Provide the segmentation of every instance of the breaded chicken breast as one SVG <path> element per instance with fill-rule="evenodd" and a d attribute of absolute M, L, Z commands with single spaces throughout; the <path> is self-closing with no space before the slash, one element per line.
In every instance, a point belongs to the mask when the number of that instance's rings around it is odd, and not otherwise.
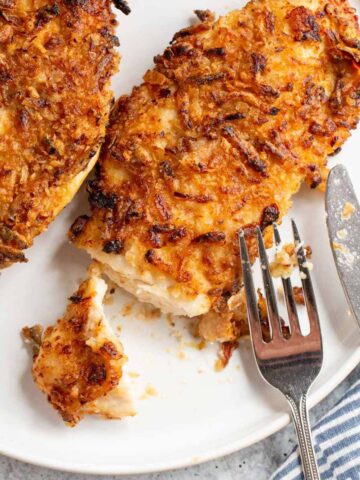
<path fill-rule="evenodd" d="M 47 396 L 49 402 L 57 410 L 68 425 L 73 426 L 87 414 L 99 414 L 107 418 L 121 418 L 135 414 L 131 399 L 122 379 L 122 367 L 126 360 L 121 343 L 113 332 L 104 315 L 102 304 L 107 288 L 105 281 L 97 277 L 92 277 L 80 285 L 79 289 L 70 299 L 70 303 L 64 316 L 52 327 L 47 328 L 40 341 L 40 345 L 34 357 L 33 370 L 33 377 L 36 384 Z M 29 337 L 34 330 L 25 329 L 24 333 Z"/>
<path fill-rule="evenodd" d="M 177 33 L 163 55 L 155 58 L 155 67 L 146 73 L 143 84 L 135 88 L 130 96 L 121 97 L 112 112 L 110 125 L 95 179 L 88 184 L 92 214 L 77 219 L 71 229 L 70 236 L 74 243 L 100 262 L 109 277 L 143 301 L 151 303 L 163 311 L 190 317 L 201 316 L 200 333 L 209 340 L 231 341 L 246 331 L 239 259 L 238 230 L 244 229 L 252 256 L 256 257 L 255 226 L 260 226 L 269 244 L 272 222 L 279 222 L 291 205 L 291 199 L 305 180 L 313 188 L 321 187 L 326 180 L 328 155 L 336 153 L 358 122 L 360 110 L 360 32 L 355 12 L 346 0 L 253 0 L 241 10 L 234 11 L 216 21 L 209 11 L 196 11 L 201 22 Z"/>
<path fill-rule="evenodd" d="M 57 0 L 49 3 L 44 0 L 0 0 L 0 269 L 15 263 L 26 261 L 23 250 L 31 245 L 35 236 L 42 232 L 74 195 L 97 160 L 98 150 L 103 140 L 112 98 L 110 86 L 111 76 L 117 71 L 119 59 L 115 49 L 119 41 L 114 34 L 116 23 L 110 0 Z M 117 1 L 118 6 L 128 13 L 125 3 Z"/>

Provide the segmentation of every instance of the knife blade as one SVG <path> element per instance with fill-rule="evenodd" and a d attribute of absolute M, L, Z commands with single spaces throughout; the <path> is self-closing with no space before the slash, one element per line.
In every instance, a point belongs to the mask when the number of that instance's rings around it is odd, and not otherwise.
<path fill-rule="evenodd" d="M 329 175 L 327 184 L 326 199 L 327 224 L 331 246 L 339 275 L 344 291 L 353 314 L 360 326 L 360 205 L 355 193 L 354 188 L 347 170 L 344 166 L 338 165 L 332 169 Z"/>

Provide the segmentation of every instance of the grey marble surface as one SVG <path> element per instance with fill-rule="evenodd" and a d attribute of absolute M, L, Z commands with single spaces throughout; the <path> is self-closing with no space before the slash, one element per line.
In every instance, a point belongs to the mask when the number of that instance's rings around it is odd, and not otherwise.
<path fill-rule="evenodd" d="M 272 472 L 284 461 L 295 445 L 295 437 L 292 425 L 288 427 L 257 444 L 227 457 L 201 465 L 178 471 L 137 476 L 122 476 L 133 480 L 190 480 L 195 479 L 218 480 L 268 480 Z M 92 480 L 112 480 L 120 477 L 112 476 L 101 477 L 58 472 L 30 465 L 4 457 L 0 455 L 0 480 L 84 480 L 88 477 Z M 343 395 L 354 381 L 360 377 L 360 364 L 339 387 L 311 412 L 312 423 L 322 417 Z"/>

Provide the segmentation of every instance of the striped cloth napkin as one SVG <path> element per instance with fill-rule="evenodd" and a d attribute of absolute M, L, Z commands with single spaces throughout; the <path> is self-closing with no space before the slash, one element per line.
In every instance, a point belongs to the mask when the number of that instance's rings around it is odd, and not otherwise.
<path fill-rule="evenodd" d="M 360 480 L 360 381 L 358 381 L 348 392 L 342 400 L 321 420 L 316 425 L 313 429 L 313 433 L 321 480 Z M 299 452 L 296 448 L 287 460 L 271 478 L 270 480 L 303 480 L 303 475 L 300 462 Z"/>

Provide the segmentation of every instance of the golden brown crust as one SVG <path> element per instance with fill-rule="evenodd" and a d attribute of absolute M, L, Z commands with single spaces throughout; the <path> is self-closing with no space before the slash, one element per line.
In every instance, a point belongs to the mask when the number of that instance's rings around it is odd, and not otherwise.
<path fill-rule="evenodd" d="M 138 270 L 162 275 L 173 280 L 189 298 L 200 293 L 210 295 L 214 310 L 228 314 L 227 306 L 222 307 L 230 292 L 239 290 L 238 229 L 244 228 L 254 257 L 256 253 L 254 242 L 255 225 L 260 225 L 269 240 L 269 224 L 281 219 L 291 205 L 291 197 L 305 180 L 314 188 L 325 183 L 327 156 L 337 151 L 357 124 L 360 108 L 359 46 L 360 34 L 355 12 L 345 0 L 311 1 L 252 0 L 245 8 L 214 21 L 209 12 L 198 12 L 201 22 L 176 34 L 172 43 L 162 56 L 157 56 L 155 68 L 146 73 L 143 84 L 118 101 L 113 112 L 96 179 L 89 184 L 92 219 L 83 218 L 74 225 L 70 236 L 77 245 L 90 251 L 107 251 L 109 245 L 117 245 L 116 251 L 108 251 L 109 258 L 131 253 L 131 260 Z"/>
<path fill-rule="evenodd" d="M 65 316 L 57 322 L 55 326 L 47 328 L 43 337 L 39 353 L 34 357 L 33 374 L 34 380 L 39 387 L 47 396 L 48 400 L 68 424 L 73 426 L 87 413 L 92 413 L 89 409 L 90 404 L 93 411 L 95 401 L 104 397 L 117 388 L 122 376 L 122 368 L 125 358 L 122 347 L 118 340 L 109 337 L 101 313 L 97 310 L 96 297 L 98 293 L 95 280 L 91 279 L 82 283 L 78 290 L 71 298 Z"/>
<path fill-rule="evenodd" d="M 31 245 L 34 237 L 43 231 L 59 212 L 71 199 L 95 162 L 98 149 L 103 140 L 111 102 L 110 78 L 117 70 L 118 56 L 114 48 L 119 44 L 114 32 L 116 23 L 110 0 L 54 0 L 49 3 L 44 0 L 0 0 L 0 269 L 16 261 L 26 261 L 22 250 Z"/>

